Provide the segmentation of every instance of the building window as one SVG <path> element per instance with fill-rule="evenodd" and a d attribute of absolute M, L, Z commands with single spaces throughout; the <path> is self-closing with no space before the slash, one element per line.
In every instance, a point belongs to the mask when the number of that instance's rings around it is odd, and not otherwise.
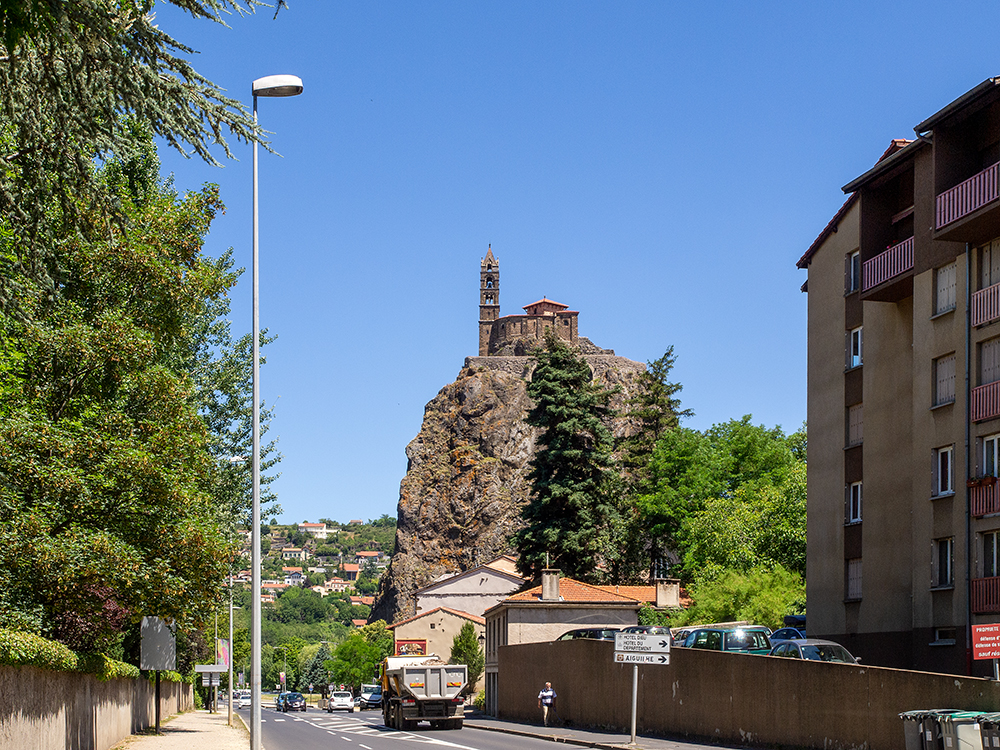
<path fill-rule="evenodd" d="M 846 368 L 851 369 L 862 365 L 862 352 L 863 342 L 862 327 L 858 327 L 847 332 L 847 347 Z"/>
<path fill-rule="evenodd" d="M 956 359 L 953 353 L 934 360 L 934 384 L 933 405 L 937 406 L 955 402 L 955 369 Z"/>
<path fill-rule="evenodd" d="M 849 601 L 854 601 L 862 599 L 862 558 L 853 558 L 845 560 L 846 594 L 845 599 Z"/>
<path fill-rule="evenodd" d="M 863 405 L 859 403 L 848 407 L 848 435 L 847 443 L 848 447 L 860 445 L 863 441 Z"/>
<path fill-rule="evenodd" d="M 850 293 L 858 290 L 861 285 L 861 264 L 859 251 L 854 251 L 846 256 L 845 261 L 845 293 Z"/>
<path fill-rule="evenodd" d="M 997 476 L 997 467 L 1000 462 L 1000 434 L 994 434 L 982 438 L 983 454 L 983 458 L 981 466 L 981 476 Z"/>
<path fill-rule="evenodd" d="M 862 518 L 862 482 L 856 482 L 850 484 L 847 489 L 846 505 L 845 512 L 845 522 L 849 524 L 861 522 Z"/>
<path fill-rule="evenodd" d="M 979 385 L 983 385 L 995 382 L 1000 380 L 1000 337 L 983 342 L 979 346 L 979 350 L 980 378 Z"/>
<path fill-rule="evenodd" d="M 982 562 L 983 577 L 996 577 L 998 574 L 998 561 L 997 557 L 998 545 L 998 531 L 992 531 L 981 534 L 983 551 Z"/>
<path fill-rule="evenodd" d="M 953 558 L 954 554 L 954 541 L 953 537 L 934 540 L 933 560 L 934 572 L 932 586 L 936 588 L 954 586 Z"/>
<path fill-rule="evenodd" d="M 936 270 L 935 314 L 939 314 L 956 309 L 956 291 L 957 263 L 953 262 Z"/>
<path fill-rule="evenodd" d="M 1000 283 L 1000 242 L 994 242 L 986 245 L 981 248 L 979 257 L 980 265 L 980 289 L 984 289 L 995 284 Z"/>
<path fill-rule="evenodd" d="M 954 493 L 953 475 L 953 446 L 948 446 L 934 450 L 934 496 L 946 495 Z"/>

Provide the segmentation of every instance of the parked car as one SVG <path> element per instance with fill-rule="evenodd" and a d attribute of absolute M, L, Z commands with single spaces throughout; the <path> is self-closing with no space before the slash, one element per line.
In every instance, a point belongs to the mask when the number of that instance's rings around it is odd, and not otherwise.
<path fill-rule="evenodd" d="M 343 710 L 352 711 L 354 707 L 354 698 L 350 692 L 346 691 L 336 691 L 331 694 L 327 704 L 327 711 L 331 713 L 336 710 Z"/>
<path fill-rule="evenodd" d="M 293 711 L 300 711 L 305 712 L 307 708 L 306 700 L 301 693 L 293 692 L 283 694 L 284 698 L 281 704 L 280 710 L 284 712 Z"/>
<path fill-rule="evenodd" d="M 858 660 L 841 645 L 832 641 L 820 639 L 802 639 L 785 641 L 774 646 L 771 651 L 771 655 L 781 657 L 852 664 L 857 664 Z"/>
<path fill-rule="evenodd" d="M 804 639 L 807 637 L 804 629 L 793 627 L 784 627 L 773 632 L 769 637 L 773 645 L 776 641 L 799 639 Z"/>
<path fill-rule="evenodd" d="M 742 627 L 721 627 L 699 628 L 692 629 L 682 644 L 676 644 L 689 648 L 758 654 L 769 654 L 772 648 L 768 636 L 768 629 L 762 626 L 744 626 Z"/>
<path fill-rule="evenodd" d="M 615 641 L 615 632 L 620 632 L 615 628 L 582 628 L 568 631 L 555 640 L 560 641 L 578 639 L 591 639 L 607 641 Z"/>
<path fill-rule="evenodd" d="M 645 625 L 628 626 L 621 629 L 621 632 L 628 633 L 637 633 L 657 635 L 670 635 L 670 628 L 665 626 Z"/>

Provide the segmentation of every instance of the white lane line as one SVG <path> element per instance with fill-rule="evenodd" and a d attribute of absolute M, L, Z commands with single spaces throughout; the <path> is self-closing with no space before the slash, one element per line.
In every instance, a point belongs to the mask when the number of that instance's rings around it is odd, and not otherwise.
<path fill-rule="evenodd" d="M 346 737 L 342 736 L 342 739 L 348 742 L 352 742 L 352 740 Z"/>
<path fill-rule="evenodd" d="M 372 750 L 371 748 L 366 745 L 362 744 L 359 743 L 359 747 L 362 748 L 364 749 L 362 750 Z"/>
<path fill-rule="evenodd" d="M 287 720 L 282 718 L 280 719 L 274 719 L 275 722 L 283 722 Z"/>

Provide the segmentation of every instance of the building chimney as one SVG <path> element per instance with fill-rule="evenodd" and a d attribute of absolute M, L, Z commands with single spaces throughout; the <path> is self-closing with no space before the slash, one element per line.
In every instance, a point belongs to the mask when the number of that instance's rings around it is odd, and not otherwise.
<path fill-rule="evenodd" d="M 680 580 L 675 578 L 655 579 L 655 606 L 658 608 L 680 608 Z"/>
<path fill-rule="evenodd" d="M 542 574 L 542 586 L 541 601 L 559 601 L 560 597 L 559 592 L 559 585 L 560 569 L 543 569 Z"/>

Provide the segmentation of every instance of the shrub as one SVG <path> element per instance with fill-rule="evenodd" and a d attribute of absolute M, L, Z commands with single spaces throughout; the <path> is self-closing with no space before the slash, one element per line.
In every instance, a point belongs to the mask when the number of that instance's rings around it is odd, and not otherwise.
<path fill-rule="evenodd" d="M 72 671 L 78 669 L 78 656 L 64 645 L 33 634 L 0 629 L 0 663 L 17 666 L 26 665 L 57 671 Z"/>
<path fill-rule="evenodd" d="M 100 681 L 106 681 L 118 678 L 137 678 L 141 675 L 138 668 L 129 664 L 109 658 L 103 654 L 96 653 L 80 654 L 78 661 L 78 671 L 95 674 Z"/>

